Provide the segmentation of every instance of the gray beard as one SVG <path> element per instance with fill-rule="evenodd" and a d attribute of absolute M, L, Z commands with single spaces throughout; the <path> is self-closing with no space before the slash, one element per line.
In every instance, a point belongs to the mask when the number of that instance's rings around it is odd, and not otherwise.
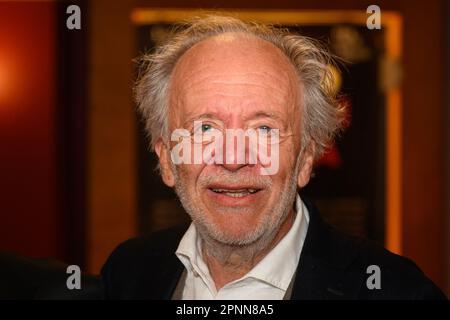
<path fill-rule="evenodd" d="M 291 211 L 295 209 L 295 201 L 297 193 L 297 177 L 300 169 L 301 157 L 299 156 L 296 163 L 294 173 L 286 181 L 281 192 L 281 200 L 277 201 L 270 215 L 263 215 L 263 221 L 258 222 L 258 227 L 243 239 L 232 239 L 221 233 L 205 218 L 206 216 L 203 211 L 195 205 L 193 200 L 188 193 L 187 188 L 180 177 L 176 167 L 172 166 L 175 177 L 175 190 L 184 208 L 191 218 L 197 230 L 202 243 L 203 254 L 214 258 L 223 265 L 228 265 L 231 256 L 239 256 L 239 261 L 243 264 L 249 263 L 257 258 L 263 251 L 267 251 L 273 245 L 273 241 L 277 234 L 281 226 L 285 221 Z M 270 219 L 271 216 L 276 219 Z"/>

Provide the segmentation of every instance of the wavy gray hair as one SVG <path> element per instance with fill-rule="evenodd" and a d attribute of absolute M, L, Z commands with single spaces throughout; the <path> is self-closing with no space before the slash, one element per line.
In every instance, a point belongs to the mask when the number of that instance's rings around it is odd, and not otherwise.
<path fill-rule="evenodd" d="M 320 156 L 336 135 L 343 127 L 344 109 L 338 105 L 333 88 L 333 74 L 328 65 L 335 65 L 331 55 L 314 40 L 303 36 L 291 33 L 285 29 L 257 23 L 247 23 L 233 17 L 216 15 L 210 15 L 202 17 L 197 17 L 188 22 L 180 24 L 168 41 L 159 47 L 152 53 L 143 55 L 140 59 L 141 66 L 138 79 L 135 88 L 135 96 L 138 108 L 144 119 L 147 133 L 150 138 L 150 145 L 153 150 L 157 140 L 162 137 L 168 137 L 168 102 L 171 74 L 179 58 L 190 48 L 201 41 L 220 34 L 232 32 L 244 34 L 260 38 L 271 43 L 281 50 L 288 58 L 296 69 L 304 94 L 304 107 L 302 119 L 302 149 L 312 141 L 314 142 L 316 159 Z"/>

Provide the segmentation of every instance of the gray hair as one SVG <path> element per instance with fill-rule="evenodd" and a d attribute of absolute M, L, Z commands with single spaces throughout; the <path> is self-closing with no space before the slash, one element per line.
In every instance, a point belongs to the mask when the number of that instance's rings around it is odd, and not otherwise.
<path fill-rule="evenodd" d="M 203 16 L 179 25 L 174 34 L 166 43 L 160 46 L 152 53 L 143 55 L 140 60 L 141 64 L 140 73 L 135 88 L 135 96 L 138 108 L 144 120 L 147 133 L 150 137 L 150 144 L 153 150 L 158 139 L 162 137 L 168 137 L 168 102 L 171 74 L 179 58 L 190 48 L 201 41 L 214 36 L 226 33 L 241 33 L 259 38 L 271 43 L 281 50 L 288 58 L 296 70 L 304 93 L 304 108 L 302 116 L 302 148 L 308 145 L 313 140 L 315 147 L 315 157 L 318 158 L 334 139 L 336 134 L 343 128 L 344 110 L 337 102 L 333 88 L 333 74 L 328 65 L 335 65 L 331 54 L 312 39 L 299 35 L 291 33 L 285 29 L 257 23 L 247 23 L 233 17 L 213 15 Z"/>

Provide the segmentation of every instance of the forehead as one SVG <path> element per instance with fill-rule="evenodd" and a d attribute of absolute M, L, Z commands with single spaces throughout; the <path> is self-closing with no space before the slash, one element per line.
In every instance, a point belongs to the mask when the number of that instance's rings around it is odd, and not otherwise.
<path fill-rule="evenodd" d="M 299 88 L 297 75 L 293 66 L 285 55 L 274 45 L 264 40 L 251 36 L 235 33 L 227 33 L 201 41 L 188 50 L 179 60 L 172 74 L 171 91 L 171 104 L 176 106 L 178 112 L 194 112 L 198 109 L 212 108 L 225 109 L 231 106 L 239 108 L 252 109 L 258 105 L 277 109 L 284 108 L 296 102 Z M 188 111 L 182 108 L 188 106 Z"/>

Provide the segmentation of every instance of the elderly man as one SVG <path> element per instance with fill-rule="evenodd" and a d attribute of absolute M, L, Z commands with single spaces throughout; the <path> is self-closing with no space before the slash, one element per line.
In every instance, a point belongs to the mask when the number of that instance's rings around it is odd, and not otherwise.
<path fill-rule="evenodd" d="M 192 21 L 152 54 L 144 57 L 144 69 L 136 88 L 136 97 L 151 140 L 151 145 L 159 157 L 160 171 L 164 183 L 175 190 L 183 206 L 192 219 L 191 225 L 164 231 L 145 237 L 127 241 L 114 251 L 103 268 L 102 275 L 107 297 L 117 299 L 393 299 L 444 298 L 443 294 L 412 262 L 365 241 L 347 237 L 325 224 L 314 207 L 300 198 L 298 191 L 308 183 L 314 163 L 342 126 L 343 112 L 337 105 L 330 87 L 330 56 L 310 39 L 268 26 L 245 23 L 232 17 L 209 16 Z M 377 273 L 373 279 L 369 279 L 372 271 Z"/>

